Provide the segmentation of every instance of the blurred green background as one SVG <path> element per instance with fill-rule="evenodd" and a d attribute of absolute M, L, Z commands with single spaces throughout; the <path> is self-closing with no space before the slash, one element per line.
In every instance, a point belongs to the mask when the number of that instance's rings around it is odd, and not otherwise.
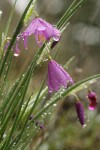
<path fill-rule="evenodd" d="M 74 96 L 66 98 L 63 102 L 59 103 L 51 112 L 51 114 L 48 120 L 47 119 L 45 124 L 46 132 L 46 137 L 44 141 L 39 143 L 37 147 L 34 146 L 34 139 L 30 145 L 29 150 L 37 149 L 42 150 L 99 150 L 100 148 L 100 104 L 99 99 L 100 81 L 95 83 L 90 87 L 97 93 L 98 99 L 98 105 L 97 110 L 92 112 L 88 110 L 88 101 L 86 97 L 87 93 L 87 89 L 84 90 L 77 94 L 81 100 L 82 100 L 85 108 L 86 120 L 86 128 L 83 129 L 78 121 L 74 105 Z M 86 77 L 99 73 L 100 73 L 100 0 L 87 0 L 87 1 L 70 20 L 70 24 L 64 32 L 61 38 L 60 45 L 60 50 L 56 60 L 61 64 L 65 64 L 72 56 L 76 57 L 67 70 L 73 78 L 75 82 Z M 37 4 L 36 9 L 40 16 L 45 19 L 52 24 L 56 24 L 65 11 L 69 6 L 73 0 L 38 0 Z M 23 42 L 20 42 L 20 45 L 19 45 L 21 52 L 19 57 L 13 57 L 12 70 L 9 76 L 8 84 L 11 85 L 14 80 L 19 77 L 28 65 L 32 59 L 38 47 L 33 36 L 32 35 L 28 41 L 28 50 L 25 50 L 23 46 Z M 3 13 L 0 22 L 0 37 L 4 30 L 11 10 L 14 0 L 0 0 L 0 9 Z M 39 87 L 42 81 L 47 70 L 47 64 L 44 63 L 36 72 L 33 79 L 31 80 L 30 85 L 29 92 L 31 91 L 35 92 Z M 9 32 L 9 36 L 11 36 L 17 24 L 24 9 L 28 2 L 28 0 L 18 0 Z M 39 140 L 43 133 L 40 133 L 37 139 Z M 57 47 L 52 50 L 55 51 Z"/>

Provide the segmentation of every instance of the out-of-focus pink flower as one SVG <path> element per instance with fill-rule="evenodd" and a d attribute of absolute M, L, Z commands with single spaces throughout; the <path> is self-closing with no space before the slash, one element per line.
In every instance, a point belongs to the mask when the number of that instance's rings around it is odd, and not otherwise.
<path fill-rule="evenodd" d="M 27 41 L 28 37 L 32 34 L 34 34 L 37 42 L 39 46 L 42 46 L 45 41 L 47 41 L 51 38 L 55 39 L 53 40 L 55 41 L 59 41 L 61 35 L 59 30 L 51 25 L 51 24 L 45 21 L 41 18 L 35 18 L 28 27 L 21 35 L 24 41 L 24 45 L 26 49 L 27 47 Z"/>
<path fill-rule="evenodd" d="M 7 40 L 7 41 L 4 48 L 5 52 L 7 50 L 10 44 L 10 40 Z"/>
<path fill-rule="evenodd" d="M 36 126 L 39 126 L 41 130 L 42 129 L 45 129 L 44 125 L 39 121 L 36 121 Z"/>
<path fill-rule="evenodd" d="M 16 45 L 14 46 L 12 46 L 12 50 L 14 51 L 14 56 L 18 57 L 20 52 L 19 48 L 18 47 L 18 43 L 20 38 L 18 36 L 17 38 Z M 8 48 L 10 44 L 10 40 L 6 42 L 5 48 L 4 51 L 5 49 L 5 53 Z"/>
<path fill-rule="evenodd" d="M 34 119 L 34 115 L 32 113 L 29 118 L 29 120 L 30 120 Z"/>
<path fill-rule="evenodd" d="M 73 84 L 73 80 L 67 72 L 57 63 L 53 60 L 50 60 L 48 64 L 48 78 L 47 85 L 48 83 L 49 92 L 58 91 L 60 88 L 62 86 L 66 88 L 67 87 L 67 83 L 70 82 L 72 84 Z"/>
<path fill-rule="evenodd" d="M 97 97 L 95 92 L 93 92 L 89 91 L 88 96 L 89 101 L 90 99 L 90 103 L 88 108 L 91 110 L 95 110 L 97 105 Z"/>
<path fill-rule="evenodd" d="M 82 126 L 85 126 L 85 121 L 84 114 L 84 110 L 83 106 L 81 102 L 76 102 L 76 111 L 80 122 Z"/>

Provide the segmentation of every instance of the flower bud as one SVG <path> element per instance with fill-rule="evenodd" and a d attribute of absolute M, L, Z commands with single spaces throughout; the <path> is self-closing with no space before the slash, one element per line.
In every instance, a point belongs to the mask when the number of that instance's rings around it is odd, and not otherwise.
<path fill-rule="evenodd" d="M 68 72 L 65 71 L 58 63 L 53 60 L 50 60 L 48 64 L 48 82 L 47 80 L 48 88 L 50 93 L 54 91 L 58 91 L 61 87 L 67 88 L 67 85 L 69 81 L 72 85 L 74 83 L 73 79 L 72 79 L 68 73 Z"/>
<path fill-rule="evenodd" d="M 84 110 L 83 106 L 81 102 L 76 102 L 76 111 L 80 122 L 83 127 L 85 125 L 84 121 L 85 123 L 84 114 Z"/>
<path fill-rule="evenodd" d="M 97 97 L 95 92 L 93 92 L 89 91 L 88 96 L 89 101 L 90 99 L 90 103 L 88 108 L 91 110 L 95 110 L 96 109 L 97 101 Z"/>

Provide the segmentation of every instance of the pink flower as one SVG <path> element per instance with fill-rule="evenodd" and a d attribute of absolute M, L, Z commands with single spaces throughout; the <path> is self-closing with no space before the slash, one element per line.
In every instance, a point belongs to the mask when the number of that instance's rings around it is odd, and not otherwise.
<path fill-rule="evenodd" d="M 93 92 L 89 91 L 88 96 L 89 101 L 90 99 L 90 103 L 88 108 L 91 110 L 95 110 L 96 109 L 97 101 L 97 97 L 95 92 Z"/>
<path fill-rule="evenodd" d="M 58 64 L 53 60 L 50 60 L 48 64 L 48 78 L 47 85 L 48 83 L 49 92 L 58 91 L 60 88 L 62 86 L 66 88 L 67 87 L 67 83 L 70 82 L 72 85 L 73 83 L 73 81 L 69 74 Z"/>
<path fill-rule="evenodd" d="M 59 41 L 60 37 L 60 31 L 47 22 L 45 21 L 41 18 L 35 18 L 28 27 L 21 35 L 24 41 L 24 45 L 26 49 L 27 47 L 27 41 L 28 37 L 32 34 L 34 34 L 37 42 L 39 46 L 42 46 L 44 42 L 50 40 L 48 39 L 52 38 L 56 41 Z"/>
<path fill-rule="evenodd" d="M 14 51 L 14 56 L 18 57 L 20 52 L 20 51 L 18 47 L 18 42 L 20 38 L 18 36 L 17 39 L 16 46 L 12 46 L 12 50 Z M 8 40 L 5 46 L 5 52 L 7 50 L 10 44 L 10 40 L 9 42 Z"/>
<path fill-rule="evenodd" d="M 80 122 L 82 126 L 86 126 L 85 125 L 84 121 L 85 122 L 84 114 L 84 110 L 83 106 L 81 102 L 76 102 L 76 111 Z"/>

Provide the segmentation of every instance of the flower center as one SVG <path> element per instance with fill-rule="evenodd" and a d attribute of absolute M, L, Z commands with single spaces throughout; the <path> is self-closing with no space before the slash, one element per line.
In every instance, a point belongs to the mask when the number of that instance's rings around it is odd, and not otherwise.
<path fill-rule="evenodd" d="M 42 34 L 38 34 L 38 41 L 41 42 L 45 42 L 46 39 L 44 35 Z"/>

